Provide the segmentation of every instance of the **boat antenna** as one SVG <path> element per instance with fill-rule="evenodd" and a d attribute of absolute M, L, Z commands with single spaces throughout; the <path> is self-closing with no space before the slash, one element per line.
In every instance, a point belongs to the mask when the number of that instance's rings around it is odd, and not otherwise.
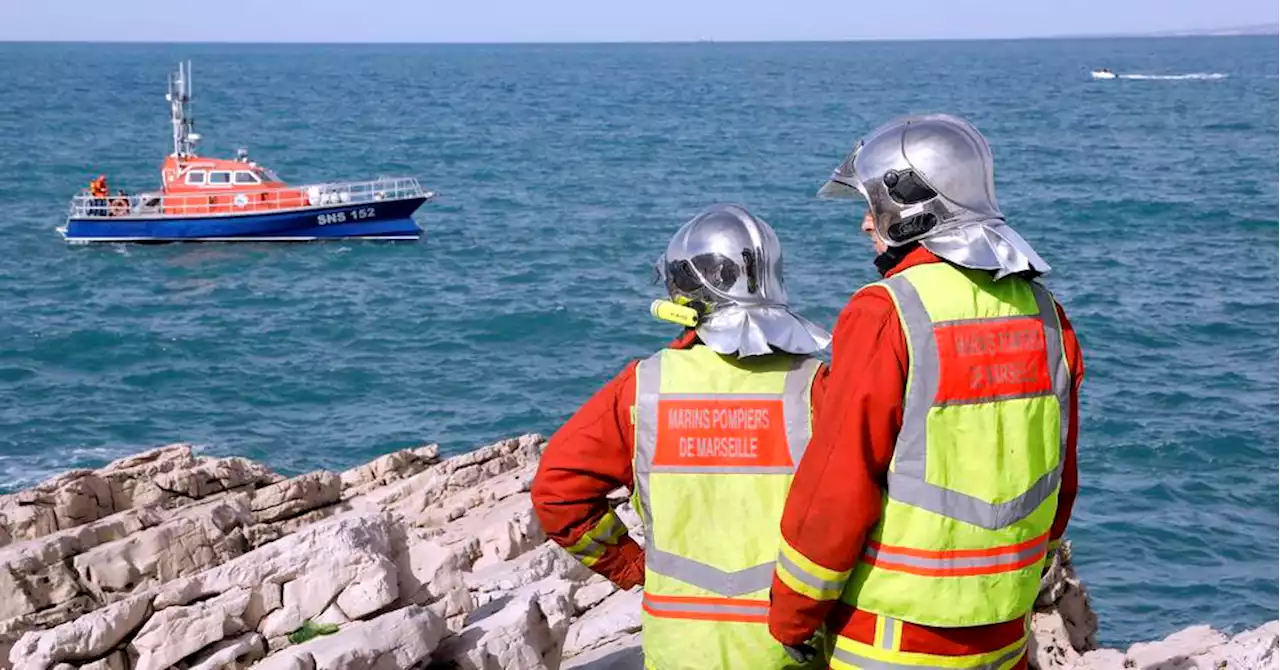
<path fill-rule="evenodd" d="M 194 132 L 194 122 L 190 109 L 192 85 L 191 64 L 189 60 L 184 64 L 180 62 L 176 73 L 171 73 L 169 77 L 167 98 L 171 107 L 171 119 L 173 126 L 174 157 L 181 158 L 194 156 L 195 144 L 199 139 L 199 135 Z"/>

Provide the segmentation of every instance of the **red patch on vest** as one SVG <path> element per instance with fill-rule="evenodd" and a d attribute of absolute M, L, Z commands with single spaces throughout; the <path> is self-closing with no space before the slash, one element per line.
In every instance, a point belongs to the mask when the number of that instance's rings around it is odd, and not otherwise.
<path fill-rule="evenodd" d="M 687 467 L 793 467 L 788 447 L 782 400 L 749 400 L 673 399 L 660 401 L 658 405 L 658 426 L 654 465 Z"/>
<path fill-rule="evenodd" d="M 935 328 L 940 368 L 939 384 L 935 404 L 974 402 L 1017 396 L 1033 396 L 1049 393 L 1052 387 L 1048 370 L 1043 325 L 1037 316 L 999 321 L 945 324 Z"/>

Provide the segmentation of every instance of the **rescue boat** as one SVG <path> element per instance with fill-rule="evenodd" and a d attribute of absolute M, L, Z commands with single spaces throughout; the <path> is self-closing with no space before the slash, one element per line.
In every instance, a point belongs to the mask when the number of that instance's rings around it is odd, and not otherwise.
<path fill-rule="evenodd" d="M 249 159 L 247 151 L 241 148 L 233 160 L 198 156 L 191 108 L 191 67 L 188 61 L 170 75 L 167 98 L 170 104 L 173 129 L 173 152 L 162 162 L 160 191 L 129 194 L 119 191 L 110 195 L 102 178 L 73 198 L 65 225 L 57 229 L 68 243 L 121 242 L 242 241 L 299 241 L 343 239 L 419 240 L 424 230 L 412 219 L 416 209 L 435 196 L 412 177 L 382 177 L 365 181 L 338 182 L 293 186 L 286 183 L 270 169 Z"/>

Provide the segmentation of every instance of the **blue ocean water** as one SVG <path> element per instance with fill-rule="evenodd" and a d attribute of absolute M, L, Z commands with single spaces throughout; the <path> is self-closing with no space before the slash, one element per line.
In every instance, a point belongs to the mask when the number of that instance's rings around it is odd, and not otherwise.
<path fill-rule="evenodd" d="M 350 466 L 397 448 L 438 440 L 451 453 L 528 430 L 549 433 L 626 362 L 660 347 L 676 330 L 649 317 L 650 265 L 680 223 L 712 201 L 740 201 L 776 227 L 786 250 L 789 289 L 799 310 L 830 325 L 853 290 L 874 278 L 870 250 L 856 229 L 861 209 L 813 195 L 861 132 L 898 113 L 946 110 L 966 116 L 988 135 L 996 153 L 998 191 L 1009 219 L 1055 267 L 1048 280 L 1079 330 L 1088 369 L 1082 410 L 1081 493 L 1071 534 L 1109 645 L 1154 638 L 1199 621 L 1234 630 L 1277 617 L 1278 250 L 1277 42 L 1273 38 L 1240 38 L 916 43 L 474 46 L 0 45 L 0 490 L 19 488 L 70 466 L 92 466 L 158 444 L 189 440 L 211 454 L 250 456 L 287 473 Z M 406 173 L 442 195 L 418 212 L 429 236 L 421 243 L 66 247 L 57 234 L 69 197 L 99 171 L 131 192 L 154 187 L 169 141 L 164 76 L 183 57 L 195 60 L 195 113 L 206 153 L 230 155 L 238 145 L 294 183 Z M 1091 81 L 1091 68 L 1155 77 Z"/>

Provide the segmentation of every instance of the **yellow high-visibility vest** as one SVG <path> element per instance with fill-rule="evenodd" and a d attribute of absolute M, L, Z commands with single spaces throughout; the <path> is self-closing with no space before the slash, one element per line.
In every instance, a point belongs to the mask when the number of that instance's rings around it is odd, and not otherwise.
<path fill-rule="evenodd" d="M 811 384 L 822 363 L 815 358 L 782 354 L 736 359 L 699 345 L 687 350 L 665 350 L 640 363 L 637 373 L 633 502 L 643 521 L 646 541 L 643 607 L 643 645 L 647 667 L 658 670 L 801 668 L 767 632 L 768 594 L 778 548 L 780 519 L 793 473 L 808 443 L 811 427 Z"/>
<path fill-rule="evenodd" d="M 988 272 L 935 263 L 912 267 L 876 285 L 885 287 L 893 298 L 911 354 L 902 425 L 888 475 L 881 519 L 870 535 L 863 554 L 840 598 L 859 609 L 927 626 L 968 627 L 1016 620 L 1032 610 L 1049 544 L 1049 532 L 1055 516 L 1066 440 L 1071 380 L 1054 298 L 1041 284 L 1014 276 L 995 281 Z"/>
<path fill-rule="evenodd" d="M 1043 285 L 1014 276 L 995 281 L 990 273 L 937 263 L 915 266 L 874 285 L 885 288 L 893 299 L 910 355 L 902 422 L 887 476 L 880 520 L 866 539 L 864 554 L 851 570 L 837 571 L 816 563 L 785 542 L 781 542 L 776 576 L 794 590 L 816 600 L 836 600 L 877 617 L 871 644 L 837 635 L 829 666 L 836 669 L 918 670 L 922 667 L 974 670 L 1003 670 L 1017 664 L 1026 652 L 1027 635 L 992 652 L 953 656 L 901 651 L 903 621 L 930 627 L 971 627 L 1023 620 L 1026 625 L 1038 591 L 1041 571 L 1049 551 L 1067 436 L 1071 381 L 1055 300 Z"/>

